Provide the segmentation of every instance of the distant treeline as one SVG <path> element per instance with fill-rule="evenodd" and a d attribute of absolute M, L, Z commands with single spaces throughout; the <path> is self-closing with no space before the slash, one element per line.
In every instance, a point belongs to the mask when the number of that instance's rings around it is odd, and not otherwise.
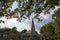
<path fill-rule="evenodd" d="M 27 32 L 27 30 L 25 28 L 23 31 L 19 32 L 16 30 L 16 27 L 11 28 L 13 29 L 7 28 L 0 28 L 0 40 L 44 40 L 45 38 L 45 36 L 41 35 L 36 32 L 35 34 L 30 33 L 32 32 Z"/>

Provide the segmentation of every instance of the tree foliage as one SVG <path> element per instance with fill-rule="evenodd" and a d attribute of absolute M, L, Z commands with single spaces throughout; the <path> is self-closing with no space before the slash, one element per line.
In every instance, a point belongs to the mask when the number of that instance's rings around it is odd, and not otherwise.
<path fill-rule="evenodd" d="M 26 29 L 24 30 L 22 31 L 24 32 L 20 31 L 22 32 L 17 31 L 15 27 L 11 28 L 13 29 L 7 28 L 1 28 L 0 31 L 0 40 L 39 40 L 40 38 L 39 34 L 31 36 L 33 35 L 30 33 L 26 33 L 27 30 Z"/>
<path fill-rule="evenodd" d="M 27 31 L 25 28 L 22 32 L 22 33 L 26 33 Z"/>
<path fill-rule="evenodd" d="M 46 12 L 48 12 L 51 9 L 60 4 L 59 2 L 60 2 L 60 0 L 0 0 L 0 4 L 1 6 L 0 6 L 0 16 L 6 16 L 7 15 L 9 16 L 10 15 L 10 16 L 16 14 L 17 11 L 17 14 L 18 14 L 18 11 L 20 13 L 20 18 L 26 18 L 27 17 L 29 18 L 32 13 L 35 13 L 36 15 L 35 15 L 35 18 L 37 18 L 41 12 L 44 10 Z M 8 8 L 11 8 L 12 3 L 13 4 L 14 1 L 17 1 L 19 5 L 18 4 L 19 8 L 15 9 L 15 11 L 14 12 L 10 12 L 10 9 L 7 11 Z M 10 14 L 12 14 L 10 15 Z"/>
<path fill-rule="evenodd" d="M 11 8 L 12 3 L 16 0 L 0 0 L 0 16 L 4 16 L 7 15 L 7 10 L 10 6 Z"/>
<path fill-rule="evenodd" d="M 56 10 L 52 17 L 53 17 L 54 21 L 53 22 L 46 25 L 41 28 L 41 33 L 45 34 L 50 40 L 52 36 L 52 39 L 55 40 L 60 40 L 60 9 L 59 9 L 57 10 Z"/>
<path fill-rule="evenodd" d="M 51 9 L 53 8 L 57 5 L 59 5 L 59 0 L 27 0 L 29 1 L 25 0 L 20 0 L 19 3 L 19 10 L 21 14 L 21 17 L 24 17 L 24 15 L 28 17 L 33 13 L 35 13 L 36 15 L 36 17 L 39 17 L 37 15 L 38 15 L 44 10 L 46 12 L 47 12 Z"/>
<path fill-rule="evenodd" d="M 55 34 L 54 29 L 55 31 L 54 25 L 53 27 L 52 23 L 50 23 L 46 25 L 41 28 L 40 33 L 44 34 L 47 38 L 47 39 L 52 40 L 54 40 Z"/>

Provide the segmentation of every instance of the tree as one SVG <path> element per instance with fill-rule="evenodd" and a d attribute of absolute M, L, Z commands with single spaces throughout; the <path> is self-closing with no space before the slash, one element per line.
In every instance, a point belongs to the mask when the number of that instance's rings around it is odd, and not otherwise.
<path fill-rule="evenodd" d="M 53 16 L 54 20 L 54 24 L 56 37 L 57 40 L 60 40 L 60 9 L 59 9 L 56 11 L 55 12 Z"/>
<path fill-rule="evenodd" d="M 55 32 L 55 29 L 52 23 L 50 23 L 44 26 L 40 29 L 40 33 L 44 34 L 47 38 L 49 40 L 56 40 L 54 38 L 55 34 L 54 30 Z"/>
<path fill-rule="evenodd" d="M 12 4 L 15 0 L 0 0 L 0 16 L 6 16 L 7 14 L 7 10 Z"/>
<path fill-rule="evenodd" d="M 59 0 L 1 0 L 0 3 L 1 7 L 0 5 L 1 10 L 0 8 L 1 11 L 0 16 L 11 16 L 15 14 L 16 14 L 16 11 L 18 13 L 19 11 L 20 15 L 19 19 L 26 18 L 28 17 L 29 18 L 32 13 L 35 13 L 37 15 L 33 18 L 37 18 L 42 11 L 44 10 L 46 14 L 47 11 L 49 14 L 49 10 L 54 8 L 56 6 L 60 4 L 59 2 L 60 2 Z M 8 10 L 6 9 L 10 8 L 11 8 L 11 6 L 14 1 L 16 1 L 20 4 L 18 6 L 20 7 L 16 9 L 15 8 L 14 12 L 10 12 L 10 9 Z M 40 19 L 40 18 L 39 17 L 39 19 Z"/>
<path fill-rule="evenodd" d="M 12 33 L 18 33 L 18 32 L 16 27 L 14 27 L 9 31 Z"/>
<path fill-rule="evenodd" d="M 25 28 L 22 32 L 22 33 L 26 33 L 27 31 Z"/>
<path fill-rule="evenodd" d="M 47 24 L 41 28 L 40 32 L 41 30 L 41 34 L 42 33 L 47 36 L 47 37 L 51 39 L 52 37 L 52 40 L 60 40 L 60 9 L 59 9 L 57 10 L 56 10 L 52 17 L 53 17 L 54 21 L 48 24 Z"/>
<path fill-rule="evenodd" d="M 20 15 L 20 19 L 21 17 L 26 18 L 27 17 L 29 18 L 32 13 L 35 13 L 36 14 L 34 18 L 37 18 L 39 15 L 44 9 L 45 13 L 47 12 L 48 14 L 50 9 L 53 9 L 56 5 L 59 5 L 59 0 L 28 0 L 28 1 L 27 0 L 19 0 L 19 11 L 21 15 Z M 46 2 L 45 4 L 44 2 Z M 22 2 L 23 2 L 23 3 Z M 22 4 L 21 4 L 22 3 Z M 40 18 L 39 18 L 40 19 Z"/>

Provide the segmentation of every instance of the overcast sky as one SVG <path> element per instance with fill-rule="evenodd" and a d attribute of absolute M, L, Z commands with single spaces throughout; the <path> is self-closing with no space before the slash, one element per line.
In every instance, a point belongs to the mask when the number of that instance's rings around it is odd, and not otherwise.
<path fill-rule="evenodd" d="M 0 27 L 2 28 L 6 27 L 13 28 L 11 27 L 16 27 L 18 31 L 21 31 L 25 29 L 30 30 L 31 28 L 31 20 L 34 16 L 36 14 L 32 13 L 30 17 L 30 21 L 29 19 L 23 19 L 22 22 L 17 21 L 17 18 L 15 18 L 7 19 L 5 16 L 0 18 L 0 20 L 2 20 L 6 22 L 4 23 L 0 23 Z M 38 20 L 36 19 L 34 19 L 34 23 L 35 25 L 36 31 L 39 31 L 42 25 L 46 24 L 52 21 L 52 17 L 53 11 L 58 9 L 59 7 L 60 9 L 60 6 L 57 7 L 57 5 L 54 10 L 50 10 L 50 14 L 43 15 L 45 14 L 42 12 L 39 17 L 43 19 L 43 21 L 42 22 L 38 22 Z M 13 10 L 18 7 L 18 3 L 16 2 L 15 2 L 11 5 L 13 5 L 12 7 L 12 11 Z"/>

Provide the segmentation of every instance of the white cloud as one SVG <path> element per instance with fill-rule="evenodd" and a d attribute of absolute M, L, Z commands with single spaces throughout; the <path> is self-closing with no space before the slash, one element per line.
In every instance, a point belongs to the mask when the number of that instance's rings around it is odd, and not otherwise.
<path fill-rule="evenodd" d="M 13 12 L 14 10 L 14 9 L 18 8 L 18 2 L 14 1 L 16 2 L 13 2 L 12 7 Z"/>
<path fill-rule="evenodd" d="M 1 17 L 0 20 L 5 21 L 7 20 L 5 16 L 3 17 Z"/>
<path fill-rule="evenodd" d="M 16 27 L 18 31 L 21 31 L 25 29 L 30 30 L 30 26 L 23 22 L 19 22 L 18 23 L 17 18 L 10 18 L 12 19 L 8 19 L 4 22 L 6 23 L 0 23 L 0 27 L 2 28 L 4 27 L 13 28 L 11 27 Z M 5 20 L 3 18 L 0 19 Z M 6 19 L 6 18 L 5 17 L 5 19 Z"/>

